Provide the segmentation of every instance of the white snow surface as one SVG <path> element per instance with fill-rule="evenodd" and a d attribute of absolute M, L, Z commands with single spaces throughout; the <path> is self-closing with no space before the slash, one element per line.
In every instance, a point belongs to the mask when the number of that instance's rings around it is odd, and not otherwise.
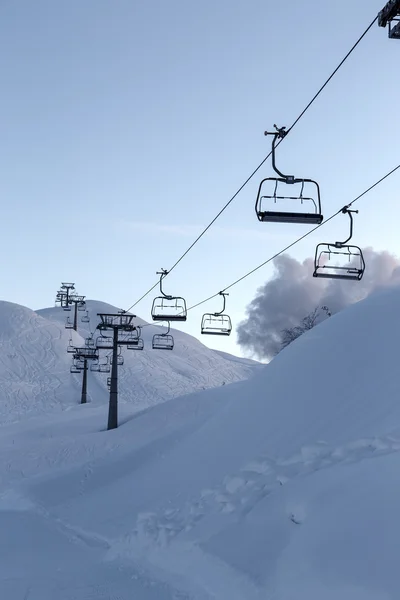
<path fill-rule="evenodd" d="M 400 477 L 400 384 L 398 374 L 398 356 L 400 288 L 378 292 L 337 314 L 300 337 L 251 379 L 180 397 L 133 414 L 128 403 L 122 406 L 120 428 L 105 432 L 106 406 L 93 403 L 3 426 L 0 439 L 0 517 L 1 521 L 0 598 L 38 600 L 185 600 L 398 600 L 400 585 L 398 561 Z"/>
<path fill-rule="evenodd" d="M 100 320 L 96 313 L 103 312 L 117 312 L 117 308 L 105 303 L 89 300 L 87 304 L 90 320 L 89 324 L 82 323 L 81 318 L 85 313 L 78 311 L 78 332 L 65 329 L 66 314 L 73 319 L 73 312 L 68 313 L 57 307 L 33 311 L 23 306 L 7 302 L 0 302 L 0 424 L 37 414 L 68 409 L 80 401 L 82 374 L 69 374 L 73 354 L 67 354 L 66 350 L 71 334 L 74 345 L 83 346 L 85 338 L 93 331 Z M 261 367 L 260 363 L 211 350 L 195 338 L 182 332 L 174 330 L 175 346 L 173 351 L 151 350 L 152 334 L 166 331 L 165 327 L 150 326 L 140 318 L 135 318 L 134 323 L 147 326 L 141 330 L 146 348 L 142 351 L 123 351 L 125 363 L 119 367 L 119 382 L 120 402 L 129 404 L 136 411 L 177 396 L 248 378 Z M 107 378 L 110 374 L 88 372 L 88 400 L 96 404 L 108 403 Z M 103 350 L 100 354 L 105 357 L 110 351 Z"/>

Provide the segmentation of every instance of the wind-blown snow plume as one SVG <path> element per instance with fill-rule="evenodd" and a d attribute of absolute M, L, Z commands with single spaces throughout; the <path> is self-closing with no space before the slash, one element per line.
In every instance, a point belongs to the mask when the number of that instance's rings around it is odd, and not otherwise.
<path fill-rule="evenodd" d="M 298 325 L 303 318 L 317 307 L 327 306 L 332 314 L 336 313 L 349 305 L 364 299 L 375 290 L 392 285 L 400 284 L 400 260 L 388 252 L 377 252 L 370 248 L 363 249 L 366 265 L 366 269 L 362 281 L 350 281 L 313 278 L 313 259 L 306 259 L 302 263 L 287 255 L 282 255 L 275 259 L 274 264 L 276 271 L 274 278 L 266 283 L 257 292 L 256 296 L 247 308 L 247 318 L 238 326 L 238 343 L 252 354 L 264 359 L 270 359 L 282 349 L 282 329 Z M 326 317 L 326 313 L 321 311 L 321 319 Z"/>

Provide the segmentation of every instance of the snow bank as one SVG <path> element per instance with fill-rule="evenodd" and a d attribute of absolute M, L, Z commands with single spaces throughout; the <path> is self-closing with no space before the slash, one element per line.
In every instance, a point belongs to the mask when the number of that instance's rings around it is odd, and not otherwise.
<path fill-rule="evenodd" d="M 42 592 L 41 600 L 61 597 L 66 588 L 73 598 L 133 597 L 128 578 L 140 585 L 137 598 L 154 598 L 317 600 L 394 600 L 398 595 L 400 577 L 397 566 L 397 541 L 400 531 L 397 503 L 400 491 L 400 410 L 397 368 L 398 311 L 400 288 L 378 293 L 332 317 L 291 344 L 252 379 L 179 398 L 125 418 L 122 427 L 111 432 L 100 431 L 105 416 L 105 407 L 77 407 L 65 414 L 7 427 L 0 445 L 2 481 L 0 507 L 6 515 L 3 526 L 7 538 L 17 509 L 26 513 L 25 529 L 18 534 L 22 545 L 27 526 L 32 527 L 41 561 L 35 561 L 35 573 L 24 574 L 16 554 L 1 556 L 0 587 L 9 572 L 38 594 L 46 579 L 44 557 L 51 553 L 52 565 L 61 564 L 59 573 L 55 565 L 51 591 Z M 85 547 L 85 556 L 78 565 L 65 540 Z M 93 579 L 96 575 L 105 587 L 95 596 Z M 9 584 L 8 595 L 18 588 Z M 44 459 L 56 455 L 53 463 Z"/>

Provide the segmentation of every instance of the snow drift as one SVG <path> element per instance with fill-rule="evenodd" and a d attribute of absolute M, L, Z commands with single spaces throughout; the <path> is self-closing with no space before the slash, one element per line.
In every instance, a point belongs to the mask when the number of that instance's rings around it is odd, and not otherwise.
<path fill-rule="evenodd" d="M 400 586 L 397 557 L 400 522 L 398 513 L 400 454 L 400 384 L 397 377 L 400 288 L 379 292 L 342 311 L 296 340 L 250 380 L 175 399 L 127 418 L 118 430 L 103 432 L 105 407 L 79 406 L 64 414 L 8 426 L 1 441 L 0 464 L 2 476 L 0 506 L 4 544 L 13 540 L 16 553 L 3 551 L 0 562 L 0 593 L 13 600 L 30 590 L 29 600 L 105 598 L 181 599 L 368 600 L 395 600 Z M 34 561 L 25 546 L 32 530 L 36 547 Z"/>

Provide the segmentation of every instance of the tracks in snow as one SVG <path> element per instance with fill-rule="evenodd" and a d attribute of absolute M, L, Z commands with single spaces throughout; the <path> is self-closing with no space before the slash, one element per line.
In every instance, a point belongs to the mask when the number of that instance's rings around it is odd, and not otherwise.
<path fill-rule="evenodd" d="M 245 465 L 238 473 L 225 477 L 221 485 L 213 489 L 204 489 L 197 500 L 189 502 L 182 507 L 169 508 L 157 513 L 143 513 L 138 516 L 135 535 L 141 538 L 145 538 L 157 545 L 166 546 L 181 534 L 191 530 L 205 518 L 211 521 L 214 514 L 231 514 L 235 519 L 245 516 L 261 501 L 279 487 L 296 478 L 308 475 L 313 472 L 340 464 L 352 463 L 390 453 L 400 451 L 400 439 L 388 437 L 383 439 L 375 438 L 366 438 L 335 448 L 323 442 L 303 447 L 299 453 L 286 459 L 277 459 L 263 455 Z"/>

